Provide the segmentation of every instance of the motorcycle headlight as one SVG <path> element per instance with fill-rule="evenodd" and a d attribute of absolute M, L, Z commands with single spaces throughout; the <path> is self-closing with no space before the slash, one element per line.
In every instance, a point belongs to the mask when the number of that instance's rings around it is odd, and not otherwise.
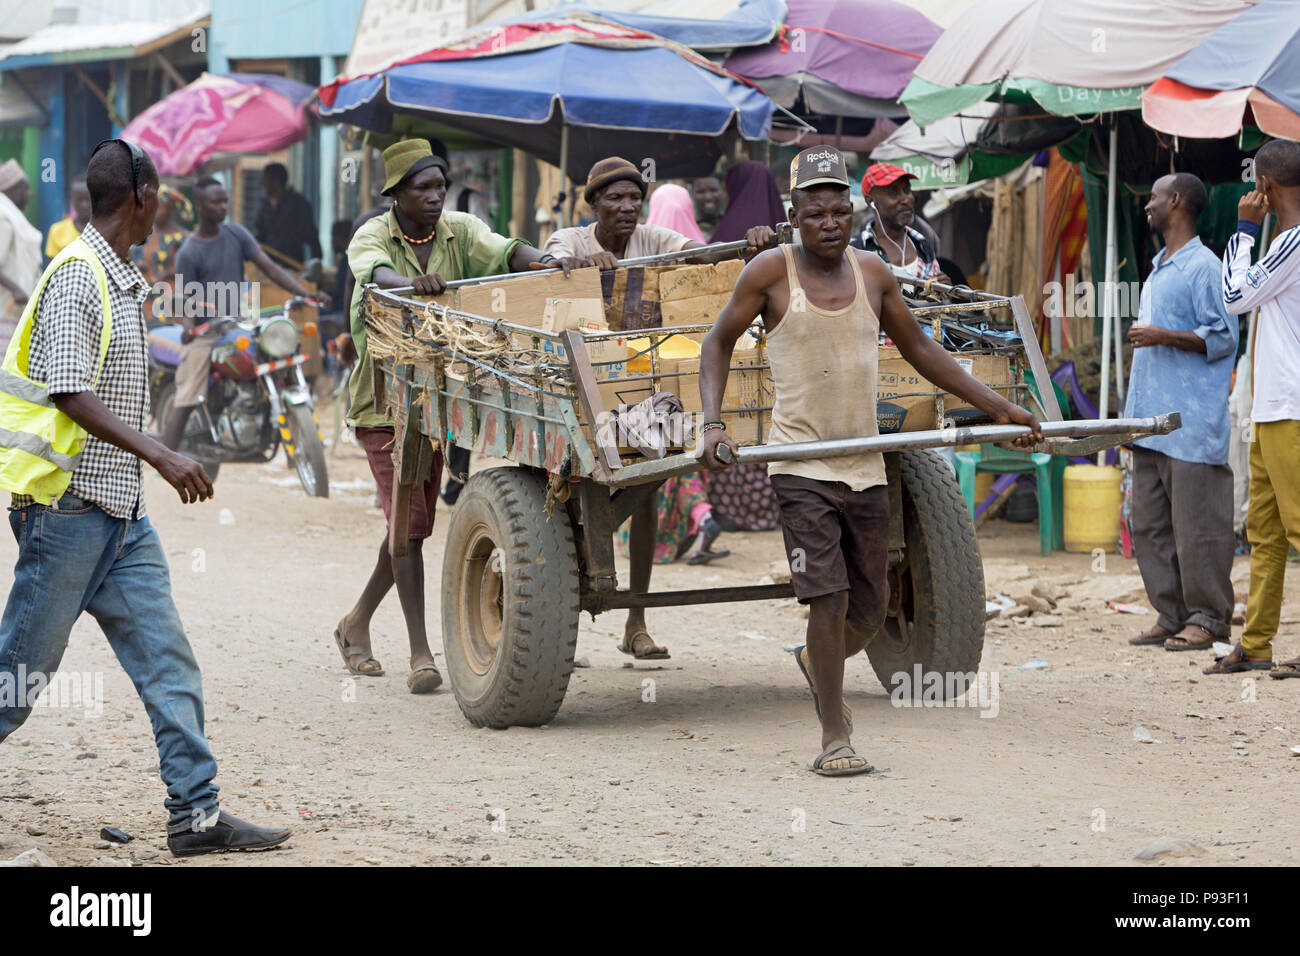
<path fill-rule="evenodd" d="M 286 358 L 296 352 L 299 341 L 299 333 L 295 324 L 287 318 L 276 318 L 265 323 L 260 333 L 259 347 L 274 359 Z"/>

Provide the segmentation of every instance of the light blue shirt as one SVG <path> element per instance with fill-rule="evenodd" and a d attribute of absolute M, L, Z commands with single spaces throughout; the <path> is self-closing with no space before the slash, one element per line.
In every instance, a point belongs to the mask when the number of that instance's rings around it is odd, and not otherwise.
<path fill-rule="evenodd" d="M 1228 398 L 1239 338 L 1238 317 L 1226 313 L 1221 294 L 1221 262 L 1195 237 L 1167 259 L 1162 248 L 1153 261 L 1153 270 L 1140 293 L 1139 322 L 1182 332 L 1193 332 L 1206 342 L 1205 354 L 1166 346 L 1151 346 L 1134 349 L 1124 417 L 1141 418 L 1174 411 L 1182 413 L 1182 427 L 1167 435 L 1153 435 L 1136 440 L 1134 444 L 1183 461 L 1221 465 L 1227 463 L 1230 433 Z"/>

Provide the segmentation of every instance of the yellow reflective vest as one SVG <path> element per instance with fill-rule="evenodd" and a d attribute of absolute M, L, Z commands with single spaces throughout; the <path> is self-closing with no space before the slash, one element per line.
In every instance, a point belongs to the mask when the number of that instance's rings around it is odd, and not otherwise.
<path fill-rule="evenodd" d="M 92 248 L 80 236 L 55 256 L 32 292 L 0 366 L 0 489 L 31 497 L 47 506 L 65 493 L 88 433 L 53 404 L 46 385 L 28 378 L 31 338 L 42 292 L 53 273 L 71 259 L 88 263 L 99 287 L 103 318 L 100 340 L 100 356 L 94 383 L 97 387 L 111 338 L 112 312 L 105 268 Z"/>

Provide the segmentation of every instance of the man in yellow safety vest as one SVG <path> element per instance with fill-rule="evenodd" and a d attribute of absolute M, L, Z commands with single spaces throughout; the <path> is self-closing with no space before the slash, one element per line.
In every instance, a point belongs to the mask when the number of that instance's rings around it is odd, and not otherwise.
<path fill-rule="evenodd" d="M 167 559 L 146 514 L 141 491 L 142 462 L 148 461 L 188 504 L 212 497 L 212 484 L 200 465 L 142 433 L 149 398 L 146 329 L 141 308 L 149 287 L 130 259 L 130 248 L 149 237 L 157 208 L 158 174 L 146 153 L 124 140 L 106 140 L 91 155 L 86 180 L 92 203 L 91 220 L 81 235 L 57 256 L 35 287 L 0 368 L 0 487 L 13 493 L 9 521 L 19 544 L 14 580 L 0 623 L 0 742 L 24 723 L 41 692 L 65 684 L 51 679 L 63 658 L 72 626 L 84 610 L 96 618 L 145 705 L 156 738 L 161 775 L 167 787 L 168 846 L 176 856 L 274 846 L 290 838 L 289 830 L 256 827 L 218 810 L 215 761 L 206 741 L 201 676 L 171 595 Z"/>

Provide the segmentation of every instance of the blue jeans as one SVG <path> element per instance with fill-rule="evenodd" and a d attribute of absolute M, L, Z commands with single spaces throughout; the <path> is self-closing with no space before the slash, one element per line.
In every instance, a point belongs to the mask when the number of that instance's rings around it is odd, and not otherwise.
<path fill-rule="evenodd" d="M 9 514 L 19 548 L 13 583 L 0 623 L 0 681 L 15 687 L 18 677 L 54 673 L 60 665 L 72 626 L 84 610 L 96 619 L 146 707 L 159 751 L 161 776 L 167 787 L 168 832 L 181 832 L 213 818 L 217 811 L 216 763 L 205 737 L 201 676 L 172 598 L 168 567 L 159 538 L 146 516 L 135 520 L 116 518 L 79 498 L 65 494 L 57 510 L 36 504 Z M 24 723 L 31 711 L 31 699 L 22 706 L 0 706 L 0 742 Z"/>

